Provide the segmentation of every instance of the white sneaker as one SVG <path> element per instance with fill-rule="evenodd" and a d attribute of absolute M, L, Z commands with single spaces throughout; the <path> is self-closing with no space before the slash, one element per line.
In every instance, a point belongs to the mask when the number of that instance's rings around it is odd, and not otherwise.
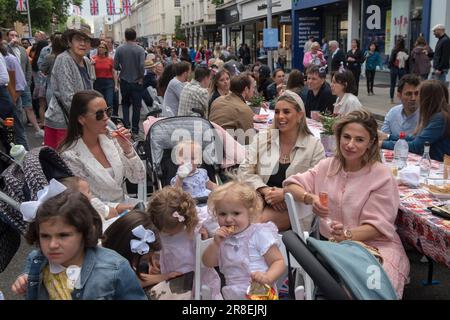
<path fill-rule="evenodd" d="M 44 136 L 44 130 L 40 129 L 40 130 L 35 132 L 35 134 L 34 134 L 36 138 L 43 138 Z"/>

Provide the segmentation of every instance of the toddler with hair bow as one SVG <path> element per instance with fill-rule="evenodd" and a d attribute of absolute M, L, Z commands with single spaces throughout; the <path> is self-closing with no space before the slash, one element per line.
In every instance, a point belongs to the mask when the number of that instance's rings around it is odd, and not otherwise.
<path fill-rule="evenodd" d="M 175 272 L 187 273 L 195 270 L 195 250 L 196 234 L 200 233 L 203 237 L 206 231 L 199 222 L 195 201 L 188 193 L 179 188 L 171 187 L 166 187 L 153 194 L 148 204 L 147 209 L 151 219 L 155 226 L 159 231 L 161 246 L 160 258 L 158 262 L 154 259 L 151 273 L 160 272 L 164 274 Z M 201 272 L 201 285 L 207 285 L 211 290 L 211 298 L 214 300 L 221 300 L 220 285 L 221 287 L 220 279 L 216 271 L 212 268 L 203 268 Z"/>
<path fill-rule="evenodd" d="M 151 267 L 150 261 L 157 251 L 161 251 L 161 243 L 159 233 L 155 227 L 148 214 L 137 210 L 132 210 L 109 226 L 104 233 L 104 238 L 102 242 L 103 247 L 111 249 L 117 252 L 129 261 L 148 297 L 150 298 L 149 290 L 145 289 L 157 283 L 182 275 L 182 273 L 178 272 L 169 272 L 164 274 L 156 273 L 150 274 Z"/>
<path fill-rule="evenodd" d="M 27 300 L 145 300 L 146 297 L 128 261 L 112 250 L 96 246 L 102 233 L 102 223 L 99 215 L 92 206 L 87 197 L 78 191 L 68 189 L 56 180 L 52 179 L 48 186 L 38 192 L 38 201 L 23 202 L 20 207 L 24 220 L 30 222 L 26 237 L 30 244 L 34 244 L 40 249 L 32 251 L 28 256 L 24 274 L 18 277 L 12 286 L 12 291 L 16 294 L 26 295 Z"/>

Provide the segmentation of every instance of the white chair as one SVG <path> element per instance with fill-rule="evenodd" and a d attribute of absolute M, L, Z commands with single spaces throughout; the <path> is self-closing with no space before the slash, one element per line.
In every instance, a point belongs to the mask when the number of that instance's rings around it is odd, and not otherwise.
<path fill-rule="evenodd" d="M 201 267 L 205 267 L 202 261 L 202 257 L 204 252 L 208 246 L 213 242 L 213 238 L 209 238 L 203 241 L 200 234 L 197 234 L 196 237 L 195 259 L 194 282 L 194 300 L 211 300 L 212 293 L 211 292 L 211 288 L 205 285 L 201 286 Z"/>
<path fill-rule="evenodd" d="M 302 203 L 295 202 L 295 201 L 291 193 L 285 193 L 285 200 L 288 210 L 291 227 L 293 231 L 299 235 L 299 236 L 305 243 L 309 236 L 310 225 L 313 219 L 312 206 L 306 205 Z M 313 300 L 314 284 L 311 278 L 303 269 L 292 255 L 290 255 L 291 266 L 297 270 L 294 283 L 295 285 L 295 293 L 296 299 L 300 299 Z M 302 276 L 304 286 L 298 285 L 301 280 Z M 303 230 L 305 225 L 308 229 L 308 231 Z"/>

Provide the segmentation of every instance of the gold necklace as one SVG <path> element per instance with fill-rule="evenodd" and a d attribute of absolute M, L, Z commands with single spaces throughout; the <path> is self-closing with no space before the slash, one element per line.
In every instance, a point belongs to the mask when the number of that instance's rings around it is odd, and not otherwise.
<path fill-rule="evenodd" d="M 284 164 L 289 162 L 290 160 L 290 155 L 288 154 L 284 154 L 286 155 L 282 155 L 280 158 L 280 162 Z"/>

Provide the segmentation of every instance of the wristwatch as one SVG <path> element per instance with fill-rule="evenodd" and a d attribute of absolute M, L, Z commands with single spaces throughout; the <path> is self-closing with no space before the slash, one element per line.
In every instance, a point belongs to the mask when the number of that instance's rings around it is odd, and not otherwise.
<path fill-rule="evenodd" d="M 352 238 L 352 233 L 349 229 L 345 229 L 343 233 L 344 233 L 344 236 L 346 240 L 351 240 Z"/>

